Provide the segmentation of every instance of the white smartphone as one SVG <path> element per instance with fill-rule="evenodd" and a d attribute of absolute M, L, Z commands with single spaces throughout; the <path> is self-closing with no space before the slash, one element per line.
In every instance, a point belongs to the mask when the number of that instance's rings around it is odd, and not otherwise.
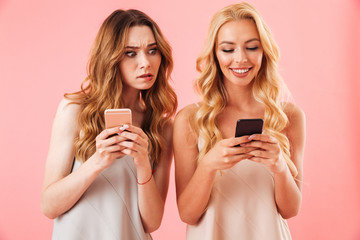
<path fill-rule="evenodd" d="M 125 108 L 121 108 L 123 109 L 106 109 L 104 113 L 105 117 L 105 127 L 108 128 L 119 127 L 125 124 L 132 124 L 132 116 L 131 109 Z"/>

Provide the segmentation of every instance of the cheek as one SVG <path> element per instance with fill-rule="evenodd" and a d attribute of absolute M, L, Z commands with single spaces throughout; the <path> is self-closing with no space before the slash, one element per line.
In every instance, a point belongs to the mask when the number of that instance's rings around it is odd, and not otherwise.
<path fill-rule="evenodd" d="M 225 66 L 228 66 L 231 62 L 231 58 L 228 56 L 223 55 L 225 54 L 218 53 L 216 56 L 218 60 L 219 64 L 221 68 Z"/>
<path fill-rule="evenodd" d="M 256 68 L 260 68 L 262 63 L 262 59 L 263 55 L 261 54 L 255 54 L 251 56 L 251 62 L 256 65 Z"/>
<path fill-rule="evenodd" d="M 132 73 L 135 71 L 132 68 L 132 66 L 131 61 L 124 60 L 121 62 L 120 63 L 119 67 L 121 75 L 123 79 L 123 80 L 128 81 L 126 80 L 131 79 Z"/>
<path fill-rule="evenodd" d="M 157 56 L 156 56 L 153 62 L 153 66 L 155 67 L 156 71 L 158 71 L 161 63 L 161 56 L 159 55 Z"/>

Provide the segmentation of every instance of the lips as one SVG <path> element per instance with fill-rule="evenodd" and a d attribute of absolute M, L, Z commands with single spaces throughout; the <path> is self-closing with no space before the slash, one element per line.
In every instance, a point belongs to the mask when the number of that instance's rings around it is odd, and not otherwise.
<path fill-rule="evenodd" d="M 141 79 L 145 81 L 151 81 L 153 79 L 153 75 L 150 73 L 147 73 L 143 74 L 137 77 L 139 79 Z"/>
<path fill-rule="evenodd" d="M 252 67 L 247 67 L 249 68 L 230 68 L 231 72 L 237 77 L 243 77 L 247 76 L 250 71 L 251 71 Z"/>
<path fill-rule="evenodd" d="M 231 69 L 237 73 L 242 74 L 243 74 L 249 71 L 250 69 L 251 68 L 248 68 L 244 69 Z"/>
<path fill-rule="evenodd" d="M 153 75 L 149 73 L 148 73 L 141 75 L 136 78 L 142 78 L 153 77 Z"/>

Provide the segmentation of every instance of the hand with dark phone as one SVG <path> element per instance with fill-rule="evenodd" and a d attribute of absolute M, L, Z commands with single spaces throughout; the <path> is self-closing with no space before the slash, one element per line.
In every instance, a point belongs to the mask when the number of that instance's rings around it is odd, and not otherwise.
<path fill-rule="evenodd" d="M 237 122 L 235 134 L 235 137 L 239 137 L 244 136 L 255 134 L 260 134 L 262 133 L 263 125 L 263 119 L 238 119 Z M 241 145 L 237 145 L 235 146 L 239 146 Z"/>

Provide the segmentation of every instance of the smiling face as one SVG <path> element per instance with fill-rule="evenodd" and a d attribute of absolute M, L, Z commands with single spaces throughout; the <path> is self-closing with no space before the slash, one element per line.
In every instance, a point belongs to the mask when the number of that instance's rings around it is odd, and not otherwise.
<path fill-rule="evenodd" d="M 133 88 L 139 90 L 143 90 L 151 88 L 156 80 L 159 68 L 161 61 L 161 55 L 158 49 L 156 41 L 152 31 L 149 26 L 134 26 L 129 29 L 127 40 L 125 46 L 125 52 L 123 57 L 120 63 L 120 70 L 122 77 L 122 81 L 124 85 L 124 89 Z"/>
<path fill-rule="evenodd" d="M 219 30 L 216 43 L 216 55 L 223 75 L 223 79 L 225 86 L 231 83 L 236 85 L 243 86 L 249 85 L 260 69 L 263 55 L 263 50 L 255 23 L 250 19 L 243 19 L 241 20 L 231 21 L 224 24 Z"/>

